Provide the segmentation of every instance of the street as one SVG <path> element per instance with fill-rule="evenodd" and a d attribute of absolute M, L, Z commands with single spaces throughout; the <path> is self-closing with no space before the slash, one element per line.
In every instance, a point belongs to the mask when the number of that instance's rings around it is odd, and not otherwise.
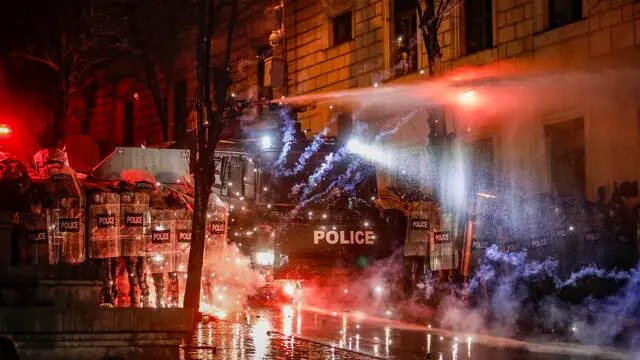
<path fill-rule="evenodd" d="M 194 338 L 194 348 L 185 348 L 185 359 L 373 359 L 377 358 L 392 359 L 449 359 L 453 360 L 482 359 L 602 359 L 634 359 L 629 355 L 610 350 L 557 342 L 527 343 L 511 339 L 469 334 L 457 334 L 435 328 L 422 331 L 422 326 L 383 319 L 369 319 L 359 315 L 328 312 L 319 310 L 305 310 L 300 306 L 284 305 L 280 307 L 255 309 L 245 313 L 236 313 L 223 320 L 209 321 L 200 324 Z"/>

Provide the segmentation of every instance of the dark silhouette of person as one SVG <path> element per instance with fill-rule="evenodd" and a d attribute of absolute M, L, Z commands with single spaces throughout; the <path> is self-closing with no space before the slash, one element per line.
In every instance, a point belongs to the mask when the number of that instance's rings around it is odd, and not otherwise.
<path fill-rule="evenodd" d="M 18 351 L 14 342 L 11 338 L 5 337 L 0 337 L 0 359 L 7 360 L 19 360 L 20 358 Z"/>

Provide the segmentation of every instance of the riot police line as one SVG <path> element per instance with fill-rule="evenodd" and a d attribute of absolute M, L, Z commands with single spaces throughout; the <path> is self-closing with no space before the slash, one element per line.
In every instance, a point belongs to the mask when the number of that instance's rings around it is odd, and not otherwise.
<path fill-rule="evenodd" d="M 480 262 L 488 246 L 497 245 L 501 251 L 509 252 L 527 251 L 527 260 L 542 261 L 549 258 L 558 260 L 560 274 L 567 275 L 585 266 L 592 265 L 604 269 L 627 269 L 635 267 L 638 260 L 638 239 L 640 231 L 639 206 L 633 202 L 634 196 L 626 196 L 617 189 L 607 201 L 602 195 L 598 201 L 589 201 L 579 196 L 569 196 L 563 197 L 546 194 L 531 199 L 515 201 L 510 203 L 485 201 L 469 219 L 472 263 Z"/>
<path fill-rule="evenodd" d="M 10 203 L 5 203 L 3 210 L 16 213 L 12 245 L 19 250 L 14 262 L 24 265 L 32 265 L 36 277 L 56 277 L 57 270 L 70 267 L 81 268 L 88 264 L 92 271 L 97 271 L 102 282 L 100 306 L 142 306 L 165 307 L 179 306 L 185 280 L 190 248 L 192 221 L 192 194 L 188 185 L 181 188 L 164 186 L 156 182 L 150 174 L 134 170 L 127 174 L 123 173 L 119 181 L 107 181 L 80 175 L 71 168 L 63 150 L 41 150 L 34 156 L 35 170 L 5 154 L 0 158 L 0 193 L 13 196 Z M 228 213 L 226 207 L 219 201 L 210 201 L 207 217 L 207 244 L 204 251 L 214 251 L 208 247 L 222 243 L 226 235 Z M 117 288 L 128 289 L 128 294 L 119 294 Z"/>

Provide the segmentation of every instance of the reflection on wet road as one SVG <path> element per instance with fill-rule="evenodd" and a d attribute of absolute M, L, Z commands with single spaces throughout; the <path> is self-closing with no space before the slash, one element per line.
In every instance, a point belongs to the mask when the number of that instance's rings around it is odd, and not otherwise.
<path fill-rule="evenodd" d="M 368 321 L 363 317 L 344 314 L 306 311 L 297 306 L 285 305 L 277 308 L 253 310 L 245 313 L 235 313 L 225 320 L 200 324 L 194 337 L 194 345 L 201 348 L 185 350 L 184 359 L 363 359 L 378 358 L 401 359 L 467 360 L 474 359 L 499 360 L 526 359 L 585 359 L 588 358 L 578 354 L 557 355 L 540 353 L 531 353 L 525 350 L 510 348 L 497 348 L 475 343 L 472 337 L 466 334 L 450 337 L 443 337 L 432 331 L 420 331 L 395 328 L 383 323 Z M 204 347 L 216 347 L 216 352 Z"/>
<path fill-rule="evenodd" d="M 256 316 L 247 323 L 230 321 L 211 323 L 199 326 L 194 339 L 195 348 L 183 350 L 181 358 L 186 360 L 191 359 L 197 360 L 214 359 L 300 359 L 318 360 L 322 359 L 353 360 L 368 359 L 369 357 L 340 350 L 333 347 L 288 336 L 275 329 L 282 329 L 278 324 L 274 324 L 269 317 Z M 215 350 L 209 348 L 215 346 Z"/>

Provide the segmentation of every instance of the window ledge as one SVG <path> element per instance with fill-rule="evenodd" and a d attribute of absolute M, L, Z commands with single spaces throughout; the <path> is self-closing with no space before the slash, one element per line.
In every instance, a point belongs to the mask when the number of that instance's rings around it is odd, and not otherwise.
<path fill-rule="evenodd" d="M 337 48 L 338 47 L 345 44 L 350 44 L 354 40 L 353 38 L 347 41 L 342 42 L 335 44 L 331 44 L 327 49 Z"/>
<path fill-rule="evenodd" d="M 566 40 L 575 37 L 589 33 L 589 23 L 587 18 L 579 20 L 560 26 L 543 30 L 534 34 L 534 48 L 542 47 L 554 43 Z"/>
<path fill-rule="evenodd" d="M 420 74 L 419 70 L 417 70 L 404 74 L 399 74 L 392 76 L 390 76 L 388 80 L 384 81 L 385 83 L 389 82 L 393 82 L 395 80 L 399 80 L 403 78 L 407 78 L 410 77 L 412 78 L 416 76 L 414 75 L 426 75 L 426 70 L 423 71 L 424 74 Z"/>
<path fill-rule="evenodd" d="M 498 48 L 496 47 L 486 49 L 482 50 L 469 54 L 464 54 L 459 58 L 453 60 L 454 67 L 457 67 L 465 65 L 484 65 L 498 60 Z"/>
<path fill-rule="evenodd" d="M 424 79 L 428 78 L 427 71 L 425 70 L 424 74 L 420 74 L 420 72 L 418 71 L 412 72 L 404 75 L 396 76 L 390 78 L 383 82 L 386 84 L 399 84 L 411 82 L 421 79 L 426 78 Z"/>

